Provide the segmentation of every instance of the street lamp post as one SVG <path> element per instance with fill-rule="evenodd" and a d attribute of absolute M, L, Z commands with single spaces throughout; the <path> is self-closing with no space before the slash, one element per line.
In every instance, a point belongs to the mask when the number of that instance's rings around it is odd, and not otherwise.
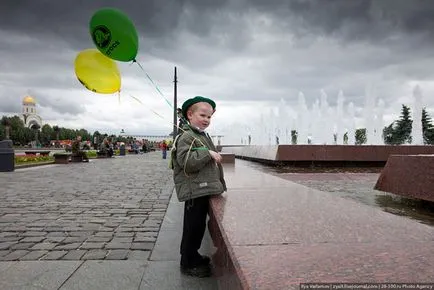
<path fill-rule="evenodd" d="M 177 120 L 177 80 L 177 69 L 175 66 L 174 71 L 174 93 L 173 112 L 173 140 L 175 139 L 178 133 Z"/>

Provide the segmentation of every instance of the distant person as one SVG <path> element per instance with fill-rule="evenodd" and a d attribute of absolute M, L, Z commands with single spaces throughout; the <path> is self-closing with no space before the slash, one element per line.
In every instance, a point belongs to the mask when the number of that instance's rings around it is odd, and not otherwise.
<path fill-rule="evenodd" d="M 195 97 L 184 102 L 182 109 L 183 115 L 189 123 L 184 126 L 184 130 L 176 137 L 171 154 L 171 160 L 170 164 L 174 171 L 174 179 L 178 201 L 185 202 L 184 211 L 183 230 L 180 250 L 181 258 L 181 272 L 187 275 L 199 277 L 207 277 L 211 276 L 210 258 L 199 253 L 205 230 L 210 196 L 220 194 L 227 190 L 221 163 L 222 157 L 217 151 L 210 137 L 204 130 L 209 126 L 211 118 L 215 110 L 215 103 L 210 99 L 202 97 Z"/>
<path fill-rule="evenodd" d="M 112 157 L 114 152 L 112 146 L 110 146 L 110 143 L 108 139 L 106 138 L 104 138 L 103 141 L 100 146 L 99 151 L 101 153 L 109 157 Z"/>
<path fill-rule="evenodd" d="M 72 143 L 71 150 L 73 155 L 76 156 L 81 156 L 84 162 L 89 162 L 86 152 L 81 150 L 82 137 L 79 134 L 76 138 L 76 140 Z"/>
<path fill-rule="evenodd" d="M 166 159 L 167 154 L 168 146 L 165 141 L 162 141 L 161 145 L 160 143 L 160 147 L 162 151 L 162 158 L 165 159 Z"/>
<path fill-rule="evenodd" d="M 142 149 L 143 153 L 147 153 L 148 151 L 148 147 L 147 140 L 143 139 L 142 142 Z"/>

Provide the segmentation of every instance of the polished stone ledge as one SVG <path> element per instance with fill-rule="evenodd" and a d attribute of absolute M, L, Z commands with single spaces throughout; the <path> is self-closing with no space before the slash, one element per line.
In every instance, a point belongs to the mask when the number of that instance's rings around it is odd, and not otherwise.
<path fill-rule="evenodd" d="M 222 163 L 233 163 L 231 164 L 235 163 L 235 154 L 229 153 L 220 153 L 220 154 L 222 157 Z"/>
<path fill-rule="evenodd" d="M 214 244 L 217 250 L 213 257 L 220 289 L 299 289 L 299 283 L 316 282 L 357 282 L 361 283 L 388 282 L 432 282 L 434 275 L 434 228 L 403 217 L 390 214 L 375 208 L 294 183 L 253 169 L 245 165 L 244 161 L 236 160 L 236 164 L 225 168 L 228 191 L 222 195 L 211 199 L 209 227 Z"/>
<path fill-rule="evenodd" d="M 221 152 L 226 153 L 231 153 L 238 157 L 253 160 L 275 162 L 286 162 L 305 163 L 309 164 L 314 163 L 334 164 L 341 163 L 366 164 L 370 163 L 374 165 L 379 165 L 384 166 L 390 154 L 408 155 L 419 154 L 434 154 L 434 146 L 412 145 L 404 145 L 400 146 L 388 145 L 287 145 L 277 145 L 263 146 L 259 145 L 243 146 L 230 146 L 228 147 L 222 146 Z"/>

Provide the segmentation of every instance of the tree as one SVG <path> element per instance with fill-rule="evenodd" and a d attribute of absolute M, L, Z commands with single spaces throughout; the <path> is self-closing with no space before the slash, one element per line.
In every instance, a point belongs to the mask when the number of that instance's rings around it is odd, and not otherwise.
<path fill-rule="evenodd" d="M 14 116 L 9 118 L 11 124 L 10 126 L 11 130 L 10 134 L 10 138 L 13 142 L 15 144 L 23 144 L 24 138 L 24 132 L 25 126 L 23 121 L 17 116 Z"/>
<path fill-rule="evenodd" d="M 423 107 L 422 114 L 422 126 L 424 142 L 426 144 L 434 144 L 434 126 L 432 122 L 432 119 L 428 114 L 425 107 L 424 109 Z"/>
<path fill-rule="evenodd" d="M 412 140 L 411 136 L 412 128 L 412 124 L 410 108 L 407 106 L 403 104 L 402 107 L 400 119 L 396 121 L 396 126 L 394 129 L 394 140 L 396 140 L 397 144 L 404 144 L 406 143 L 411 144 Z"/>
<path fill-rule="evenodd" d="M 33 124 L 35 125 L 32 125 L 31 129 L 33 130 L 35 134 L 34 135 L 35 139 L 33 140 L 36 142 L 36 146 L 38 146 L 39 142 L 38 137 L 38 132 L 41 127 L 37 124 Z"/>
<path fill-rule="evenodd" d="M 77 134 L 75 130 L 62 127 L 60 129 L 60 133 L 59 135 L 61 140 L 73 140 L 75 139 Z"/>
<path fill-rule="evenodd" d="M 356 129 L 355 134 L 355 144 L 357 145 L 361 145 L 366 143 L 367 142 L 366 129 L 367 128 L 358 128 L 360 129 Z"/>
<path fill-rule="evenodd" d="M 41 143 L 45 146 L 50 146 L 51 141 L 53 133 L 54 132 L 52 128 L 49 124 L 46 124 L 42 126 L 41 130 L 40 139 L 41 139 Z"/>
<path fill-rule="evenodd" d="M 397 141 L 395 137 L 394 122 L 393 122 L 388 126 L 384 127 L 383 132 L 383 137 L 384 143 L 390 145 L 397 144 Z"/>
<path fill-rule="evenodd" d="M 55 138 L 58 143 L 59 139 L 59 136 L 60 130 L 59 126 L 55 125 L 54 127 L 53 125 L 53 131 L 55 134 Z"/>
<path fill-rule="evenodd" d="M 27 145 L 35 139 L 35 134 L 34 130 L 26 127 L 22 129 L 21 134 L 20 141 L 18 142 L 22 145 Z"/>
<path fill-rule="evenodd" d="M 58 148 L 60 147 L 59 138 L 60 129 L 59 126 L 55 125 L 54 127 L 53 125 L 53 131 L 55 135 L 56 142 L 55 143 L 55 147 Z"/>
<path fill-rule="evenodd" d="M 291 130 L 291 143 L 292 145 L 296 145 L 297 143 L 297 139 L 298 135 L 296 130 Z"/>
<path fill-rule="evenodd" d="M 100 143 L 103 138 L 108 136 L 108 134 L 101 134 L 100 132 L 96 131 L 92 134 L 85 129 L 81 129 L 77 130 L 60 127 L 56 125 L 52 127 L 48 124 L 46 124 L 41 128 L 34 123 L 31 128 L 25 127 L 24 123 L 19 116 L 8 117 L 3 115 L 0 121 L 0 140 L 5 139 L 6 135 L 6 124 L 8 124 L 9 130 L 8 129 L 9 138 L 13 141 L 14 145 L 27 145 L 33 141 L 38 140 L 38 130 L 41 129 L 39 137 L 44 145 L 48 145 L 50 141 L 56 138 L 56 144 L 60 146 L 59 140 L 74 140 L 77 135 L 81 135 L 83 139 L 93 141 L 93 137 L 98 137 Z M 114 141 L 116 140 L 125 142 L 128 140 L 123 136 L 110 135 L 110 138 Z"/>
<path fill-rule="evenodd" d="M 91 138 L 92 140 L 92 135 L 85 129 L 81 129 L 76 131 L 76 136 L 78 135 L 82 136 L 82 140 L 92 141 Z"/>

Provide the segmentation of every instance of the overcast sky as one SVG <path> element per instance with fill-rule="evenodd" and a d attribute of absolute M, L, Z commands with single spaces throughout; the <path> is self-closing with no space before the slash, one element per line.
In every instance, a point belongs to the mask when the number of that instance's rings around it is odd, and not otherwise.
<path fill-rule="evenodd" d="M 214 133 L 227 132 L 227 128 L 255 123 L 263 113 L 268 116 L 284 105 L 289 118 L 296 116 L 299 92 L 303 92 L 309 109 L 320 96 L 321 88 L 327 93 L 329 106 L 336 106 L 338 91 L 343 90 L 346 105 L 352 101 L 356 107 L 357 126 L 363 126 L 363 114 L 366 86 L 373 86 L 377 98 L 384 99 L 385 107 L 384 124 L 388 124 L 399 115 L 401 104 L 412 105 L 412 92 L 415 85 L 420 85 L 424 96 L 423 105 L 434 116 L 434 1 L 426 0 L 350 0 L 124 0 L 120 1 L 104 0 L 0 0 L 0 115 L 20 113 L 22 97 L 29 94 L 37 100 L 38 111 L 44 122 L 49 124 L 118 134 L 121 129 L 131 134 L 167 134 L 172 131 L 172 109 L 149 83 L 137 65 L 118 62 L 122 77 L 122 90 L 120 102 L 117 95 L 100 95 L 86 90 L 77 80 L 74 73 L 74 59 L 81 50 L 94 47 L 88 31 L 90 17 L 101 7 L 116 7 L 125 12 L 135 24 L 139 37 L 139 53 L 137 59 L 170 101 L 173 97 L 173 69 L 178 67 L 178 107 L 188 98 L 199 94 L 216 100 L 217 108 L 210 131 Z M 130 94 L 141 100 L 143 105 L 131 98 Z"/>

